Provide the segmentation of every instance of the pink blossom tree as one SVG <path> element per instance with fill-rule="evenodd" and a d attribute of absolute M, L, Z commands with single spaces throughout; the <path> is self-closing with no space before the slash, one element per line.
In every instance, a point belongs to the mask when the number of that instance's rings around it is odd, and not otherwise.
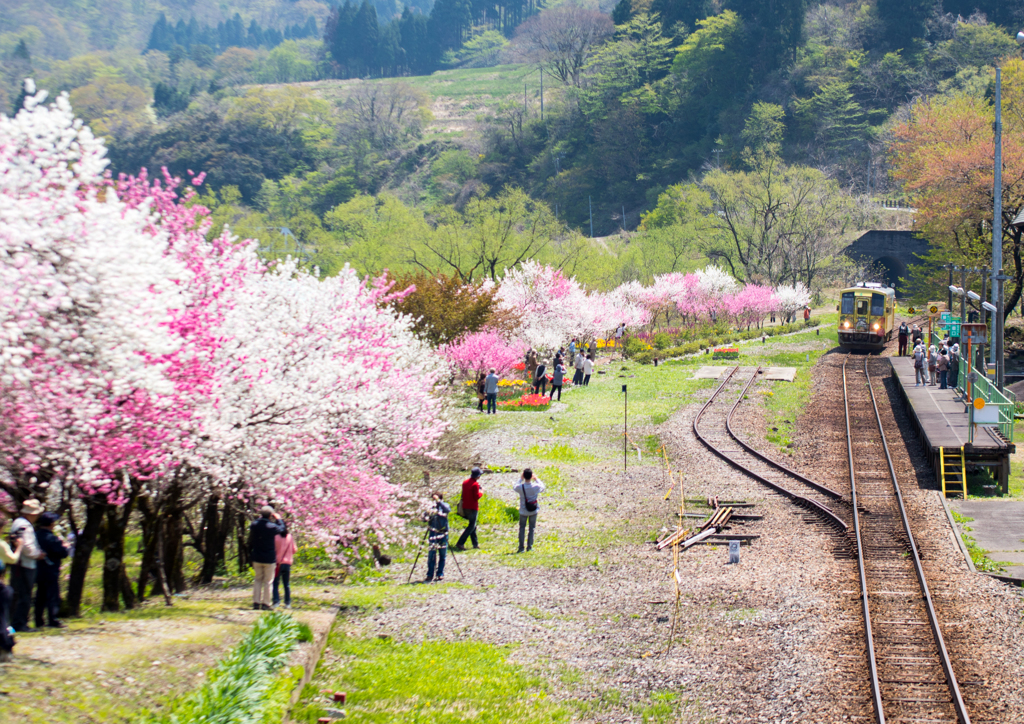
<path fill-rule="evenodd" d="M 502 334 L 493 330 L 482 330 L 477 332 L 464 335 L 455 341 L 442 347 L 440 351 L 457 373 L 467 377 L 472 377 L 493 368 L 500 376 L 511 372 L 515 364 L 523 359 L 526 349 L 526 344 L 520 341 L 510 341 Z"/>

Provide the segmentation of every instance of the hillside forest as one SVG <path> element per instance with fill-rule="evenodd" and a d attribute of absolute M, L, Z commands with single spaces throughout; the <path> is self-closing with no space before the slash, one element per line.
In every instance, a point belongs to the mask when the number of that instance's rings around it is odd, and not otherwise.
<path fill-rule="evenodd" d="M 156 0 L 86 0 L 80 3 L 10 1 L 0 19 L 0 111 L 13 115 L 23 102 L 25 77 L 55 95 L 67 91 L 75 112 L 108 144 L 111 173 L 135 174 L 143 167 L 202 182 L 197 200 L 211 209 L 215 227 L 258 238 L 265 257 L 291 255 L 332 275 L 348 264 L 360 273 L 443 274 L 469 283 L 495 278 L 530 258 L 559 267 L 588 286 L 603 289 L 715 263 L 741 281 L 774 284 L 802 282 L 813 289 L 864 274 L 840 250 L 867 227 L 918 228 L 937 248 L 914 275 L 920 289 L 946 261 L 981 261 L 992 224 L 991 168 L 994 67 L 1003 66 L 1004 142 L 1004 258 L 1020 260 L 1020 232 L 1008 224 L 1024 203 L 1024 164 L 1012 165 L 1024 146 L 1024 75 L 1014 36 L 1024 23 L 1024 6 L 1002 0 L 626 0 L 576 3 L 474 0 L 323 2 L 316 0 L 165 4 Z M 1018 261 L 1008 293 L 1016 303 L 1024 283 Z M 955 160 L 935 151 L 959 145 L 969 151 Z"/>

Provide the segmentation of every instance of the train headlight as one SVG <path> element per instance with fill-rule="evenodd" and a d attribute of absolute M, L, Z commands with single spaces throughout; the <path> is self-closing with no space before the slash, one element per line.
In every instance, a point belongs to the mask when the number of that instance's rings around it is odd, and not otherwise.
<path fill-rule="evenodd" d="M 843 325 L 845 329 L 849 329 L 850 325 L 848 321 L 847 321 L 843 323 Z"/>
<path fill-rule="evenodd" d="M 874 331 L 875 329 L 876 331 L 880 329 L 880 325 L 876 323 L 873 327 Z"/>

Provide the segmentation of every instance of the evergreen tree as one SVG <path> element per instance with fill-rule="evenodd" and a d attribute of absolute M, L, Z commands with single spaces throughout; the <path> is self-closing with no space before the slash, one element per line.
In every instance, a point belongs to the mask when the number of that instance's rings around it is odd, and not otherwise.
<path fill-rule="evenodd" d="M 379 40 L 380 28 L 375 7 L 367 0 L 363 0 L 353 20 L 352 30 L 355 65 L 359 73 L 374 73 L 377 59 L 377 48 Z"/>
<path fill-rule="evenodd" d="M 615 6 L 612 13 L 612 19 L 615 25 L 622 25 L 626 23 L 630 20 L 632 13 L 632 9 L 631 0 L 620 0 Z"/>

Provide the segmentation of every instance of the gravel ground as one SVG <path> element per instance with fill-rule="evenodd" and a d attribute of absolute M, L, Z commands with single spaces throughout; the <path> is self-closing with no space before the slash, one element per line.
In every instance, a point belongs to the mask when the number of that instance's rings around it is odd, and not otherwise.
<path fill-rule="evenodd" d="M 727 550 L 721 546 L 699 546 L 679 555 L 680 597 L 674 638 L 668 641 L 676 608 L 671 552 L 656 552 L 651 542 L 663 526 L 673 527 L 679 489 L 666 501 L 666 474 L 654 460 L 622 472 L 611 435 L 603 432 L 569 439 L 573 447 L 596 457 L 595 461 L 571 465 L 531 460 L 513 451 L 557 441 L 522 412 L 510 423 L 478 433 L 473 438 L 474 453 L 489 464 L 514 467 L 558 465 L 565 484 L 543 499 L 536 550 L 525 557 L 514 556 L 514 526 L 482 532 L 482 551 L 459 554 L 465 583 L 434 588 L 430 597 L 411 597 L 399 604 L 346 618 L 344 625 L 352 636 L 388 635 L 399 640 L 458 639 L 516 645 L 511 660 L 548 677 L 554 697 L 572 703 L 578 722 L 858 722 L 870 714 L 855 561 L 834 557 L 834 541 L 789 502 L 727 466 L 695 441 L 691 421 L 711 389 L 652 431 L 666 444 L 674 468 L 683 469 L 686 499 L 711 496 L 753 502 L 762 520 L 733 526 L 734 532 L 761 536 L 750 546 L 743 546 L 739 565 L 727 565 Z M 907 420 L 887 406 L 884 413 L 898 472 L 959 678 L 975 722 L 1024 722 L 1019 681 L 1024 654 L 1020 597 L 1002 584 L 969 573 L 951 536 L 922 454 L 899 438 Z M 812 401 L 796 424 L 794 467 L 838 490 L 848 490 L 838 353 L 820 361 Z M 765 421 L 759 395 L 752 394 L 733 422 L 752 441 L 764 441 Z M 645 708 L 658 691 L 679 694 L 675 712 L 667 719 L 645 719 Z M 511 488 L 518 474 L 497 474 L 484 476 L 485 492 L 515 505 Z M 407 570 L 388 573 L 391 581 L 404 583 Z M 450 559 L 447 580 L 459 580 Z"/>

